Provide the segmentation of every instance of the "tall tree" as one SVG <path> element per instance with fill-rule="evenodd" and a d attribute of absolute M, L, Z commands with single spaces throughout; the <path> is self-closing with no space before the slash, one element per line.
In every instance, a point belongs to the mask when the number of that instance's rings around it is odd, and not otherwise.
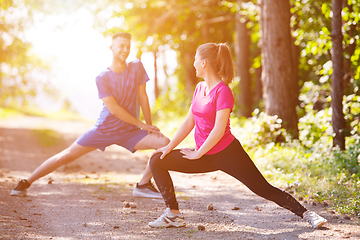
<path fill-rule="evenodd" d="M 253 97 L 251 85 L 252 81 L 250 73 L 250 42 L 251 44 L 250 36 L 250 32 L 246 25 L 248 21 L 245 15 L 244 17 L 238 10 L 235 15 L 235 27 L 234 42 L 236 71 L 236 75 L 240 78 L 240 82 L 239 86 L 240 90 L 239 99 L 238 103 L 239 107 L 240 115 L 247 117 L 251 117 L 253 101 Z M 244 0 L 237 0 L 237 3 L 240 7 Z"/>
<path fill-rule="evenodd" d="M 358 41 L 359 41 L 358 37 L 359 33 L 360 22 L 354 20 L 357 13 L 354 12 L 354 7 L 355 3 L 351 3 L 351 1 L 343 0 L 343 9 L 346 8 L 349 11 L 345 11 L 347 21 L 344 21 L 344 19 L 342 16 L 343 22 L 343 28 L 348 35 L 347 38 L 350 40 L 345 41 L 344 52 L 346 56 L 344 59 L 344 94 L 349 95 L 353 93 L 354 89 L 350 81 L 354 78 L 354 69 L 353 64 L 351 60 L 351 57 L 354 53 L 357 47 Z M 356 7 L 359 7 L 360 3 L 359 5 Z M 350 17 L 353 15 L 354 17 Z"/>
<path fill-rule="evenodd" d="M 278 115 L 282 120 L 283 127 L 288 130 L 291 135 L 296 138 L 298 137 L 298 120 L 296 112 L 296 105 L 294 87 L 295 82 L 292 63 L 293 59 L 292 54 L 292 41 L 290 31 L 290 5 L 289 0 L 263 0 L 261 3 L 261 13 L 260 20 L 262 37 L 261 41 L 262 57 L 262 79 L 264 94 L 265 112 L 270 115 Z"/>
<path fill-rule="evenodd" d="M 332 40 L 332 58 L 333 68 L 331 90 L 332 88 L 332 123 L 334 134 L 333 141 L 333 145 L 339 147 L 344 150 L 345 148 L 345 136 L 344 132 L 345 124 L 342 100 L 343 102 L 343 91 L 344 87 L 343 80 L 344 75 L 343 66 L 343 47 L 342 43 L 343 39 L 342 30 L 342 18 L 341 14 L 342 10 L 342 0 L 332 0 L 332 9 L 333 13 L 332 22 L 331 36 Z"/>

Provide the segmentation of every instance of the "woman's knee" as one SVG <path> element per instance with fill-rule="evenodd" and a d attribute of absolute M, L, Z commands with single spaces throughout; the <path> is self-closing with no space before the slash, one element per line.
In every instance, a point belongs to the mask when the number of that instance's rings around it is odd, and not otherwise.
<path fill-rule="evenodd" d="M 158 153 L 156 154 L 150 158 L 149 162 L 150 168 L 151 169 L 158 166 L 161 161 L 160 157 L 162 154 L 163 153 Z"/>

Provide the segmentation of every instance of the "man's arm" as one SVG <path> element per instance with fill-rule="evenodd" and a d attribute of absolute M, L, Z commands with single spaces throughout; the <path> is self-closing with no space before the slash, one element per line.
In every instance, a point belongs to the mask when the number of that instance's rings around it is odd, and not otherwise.
<path fill-rule="evenodd" d="M 152 125 L 151 112 L 149 103 L 148 98 L 148 96 L 146 92 L 146 83 L 143 84 L 138 87 L 138 100 L 146 123 Z M 154 132 L 158 137 L 162 137 L 164 136 L 160 131 Z"/>
<path fill-rule="evenodd" d="M 146 92 L 146 83 L 143 84 L 138 87 L 138 99 L 144 118 L 145 122 L 148 124 L 152 125 L 151 115 L 150 104 L 149 106 L 148 96 Z"/>
<path fill-rule="evenodd" d="M 160 130 L 155 126 L 150 125 L 152 124 L 146 124 L 142 122 L 135 117 L 130 114 L 118 104 L 113 96 L 108 96 L 110 97 L 106 97 L 102 98 L 102 100 L 111 113 L 116 117 L 125 122 L 138 126 L 143 129 L 149 132 L 150 133 L 154 132 L 158 132 Z"/>

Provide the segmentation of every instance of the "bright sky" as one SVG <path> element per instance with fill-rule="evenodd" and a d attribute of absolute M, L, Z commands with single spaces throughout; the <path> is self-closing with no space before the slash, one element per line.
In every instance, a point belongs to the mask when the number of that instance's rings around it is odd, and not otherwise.
<path fill-rule="evenodd" d="M 92 120 L 96 119 L 101 109 L 102 103 L 98 98 L 95 80 L 96 76 L 110 65 L 112 57 L 109 47 L 111 42 L 111 38 L 105 38 L 92 27 L 94 19 L 90 12 L 84 9 L 80 9 L 72 15 L 65 15 L 49 16 L 38 21 L 33 28 L 28 30 L 27 37 L 33 44 L 33 51 L 42 58 L 50 61 L 53 67 L 53 77 L 51 80 L 61 91 L 61 99 L 51 100 L 42 95 L 38 97 L 37 101 L 39 105 L 45 109 L 50 111 L 59 109 L 62 105 L 64 99 L 69 99 L 73 106 L 81 115 Z M 154 72 L 152 55 L 147 55 L 142 58 L 145 68 L 151 80 L 147 85 L 147 89 L 151 103 L 154 101 L 152 96 Z M 128 60 L 134 59 L 136 55 L 136 49 L 132 49 Z"/>

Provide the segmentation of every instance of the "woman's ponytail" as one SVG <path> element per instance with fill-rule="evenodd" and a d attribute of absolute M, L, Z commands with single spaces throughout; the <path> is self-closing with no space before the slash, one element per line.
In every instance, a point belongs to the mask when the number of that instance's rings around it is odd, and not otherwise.
<path fill-rule="evenodd" d="M 211 67 L 214 71 L 221 78 L 224 83 L 228 85 L 233 79 L 235 75 L 234 71 L 234 67 L 230 50 L 228 46 L 224 43 L 217 44 L 213 43 L 207 43 L 200 46 L 197 51 L 202 59 L 206 59 Z"/>
<path fill-rule="evenodd" d="M 218 44 L 217 64 L 219 68 L 218 74 L 222 79 L 224 83 L 228 85 L 233 79 L 235 75 L 234 71 L 234 67 L 231 54 L 229 47 L 225 44 L 223 43 Z"/>

